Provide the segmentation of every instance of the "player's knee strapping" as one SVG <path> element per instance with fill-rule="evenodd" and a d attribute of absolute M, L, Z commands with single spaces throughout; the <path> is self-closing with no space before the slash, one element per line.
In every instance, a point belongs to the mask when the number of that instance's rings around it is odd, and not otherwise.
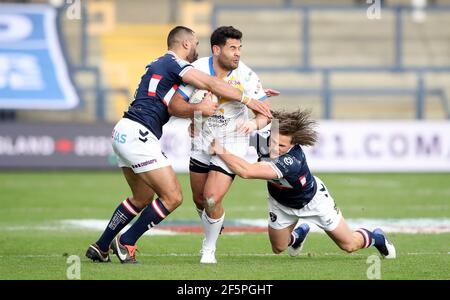
<path fill-rule="evenodd" d="M 206 212 L 213 212 L 216 206 L 216 203 L 214 197 L 210 196 L 212 197 L 207 197 L 204 201 L 205 205 L 204 205 Z"/>

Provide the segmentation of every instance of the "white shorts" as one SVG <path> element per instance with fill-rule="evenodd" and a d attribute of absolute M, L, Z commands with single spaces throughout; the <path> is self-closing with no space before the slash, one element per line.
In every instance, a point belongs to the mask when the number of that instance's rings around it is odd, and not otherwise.
<path fill-rule="evenodd" d="M 295 209 L 284 206 L 270 196 L 268 201 L 269 215 L 269 226 L 274 229 L 278 230 L 286 228 L 293 224 L 295 224 L 301 219 L 315 224 L 322 229 L 326 231 L 333 231 L 338 225 L 342 217 L 341 213 L 327 189 L 321 180 L 315 176 L 315 178 L 317 185 L 317 191 L 314 197 L 307 205 L 300 209 Z"/>
<path fill-rule="evenodd" d="M 119 167 L 128 167 L 133 169 L 134 173 L 141 173 L 172 165 L 170 161 L 164 154 L 161 149 L 159 141 L 151 131 L 139 123 L 123 117 L 115 126 L 112 133 L 112 146 L 117 158 Z"/>
<path fill-rule="evenodd" d="M 249 136 L 244 134 L 238 134 L 235 130 L 226 132 L 222 130 L 210 130 L 205 128 L 200 134 L 192 139 L 192 147 L 190 157 L 206 165 L 213 165 L 219 167 L 227 172 L 227 173 L 234 174 L 218 155 L 211 155 L 208 153 L 209 147 L 214 138 L 217 138 L 222 144 L 227 151 L 239 157 L 244 157 L 247 153 L 249 146 Z"/>

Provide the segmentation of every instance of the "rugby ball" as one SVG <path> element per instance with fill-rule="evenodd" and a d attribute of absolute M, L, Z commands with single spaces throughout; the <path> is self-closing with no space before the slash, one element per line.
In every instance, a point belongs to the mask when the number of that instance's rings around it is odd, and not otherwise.
<path fill-rule="evenodd" d="M 193 103 L 198 103 L 202 101 L 208 91 L 209 90 L 196 89 L 191 96 L 189 102 L 195 104 Z M 218 98 L 216 95 L 212 94 L 211 99 L 213 102 L 218 103 Z"/>

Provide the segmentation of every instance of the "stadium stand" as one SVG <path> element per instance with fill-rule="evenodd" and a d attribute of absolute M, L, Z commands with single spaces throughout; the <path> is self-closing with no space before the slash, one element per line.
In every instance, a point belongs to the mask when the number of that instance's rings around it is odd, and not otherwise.
<path fill-rule="evenodd" d="M 369 20 L 362 9 L 336 7 L 330 8 L 315 6 L 304 9 L 279 9 L 244 7 L 238 9 L 223 5 L 216 10 L 217 24 L 234 24 L 245 33 L 245 51 L 243 59 L 257 70 L 267 70 L 267 72 L 259 72 L 263 82 L 285 91 L 284 96 L 273 102 L 274 107 L 282 107 L 287 108 L 301 104 L 312 107 L 317 116 L 351 119 L 358 118 L 395 118 L 408 119 L 416 117 L 441 118 L 448 118 L 448 84 L 442 85 L 437 90 L 435 83 L 448 81 L 448 72 L 425 73 L 423 79 L 418 79 L 418 73 L 407 69 L 412 68 L 429 68 L 448 65 L 448 31 L 438 29 L 449 21 L 441 16 L 448 15 L 448 11 L 431 11 L 425 23 L 415 23 L 406 9 L 398 13 L 395 9 L 382 8 L 382 20 Z M 428 95 L 423 114 L 417 111 L 416 91 L 419 80 L 424 80 L 424 85 L 433 86 L 434 90 Z M 318 101 L 317 93 L 324 95 L 324 84 L 329 85 L 329 89 L 341 90 L 342 94 L 336 93 L 330 101 L 329 112 L 324 112 L 326 101 Z M 403 38 L 399 43 L 401 49 L 396 50 L 397 26 L 401 26 Z M 305 39 L 305 26 L 308 35 Z M 311 96 L 314 89 L 316 95 Z"/>
<path fill-rule="evenodd" d="M 199 32 L 201 57 L 209 54 L 209 28 L 220 25 L 233 25 L 244 32 L 244 50 L 242 59 L 257 71 L 266 87 L 280 89 L 283 95 L 271 102 L 274 108 L 292 108 L 300 105 L 312 108 L 314 117 L 342 119 L 442 119 L 449 118 L 450 66 L 450 0 L 430 1 L 422 21 L 415 20 L 410 0 L 383 1 L 380 20 L 370 20 L 365 13 L 369 5 L 364 2 L 348 0 L 332 1 L 269 0 L 153 1 L 136 0 L 132 5 L 123 0 L 108 1 L 90 1 L 85 8 L 86 17 L 79 20 L 68 19 L 66 12 L 67 5 L 60 9 L 62 35 L 75 82 L 82 97 L 82 105 L 74 110 L 55 113 L 51 111 L 17 111 L 15 116 L 17 120 L 38 121 L 43 120 L 92 122 L 99 119 L 109 121 L 117 120 L 131 99 L 136 85 L 146 64 L 165 50 L 165 35 L 173 24 L 186 24 Z M 2 111 L 3 115 L 10 116 L 10 112 Z"/>
<path fill-rule="evenodd" d="M 136 88 L 147 64 L 153 59 L 161 55 L 166 49 L 166 33 L 174 26 L 164 24 L 160 25 L 134 24 L 118 24 L 114 31 L 101 37 L 101 43 L 103 56 L 102 63 L 102 69 L 105 76 L 105 81 L 112 86 L 129 89 L 131 95 Z M 129 99 L 125 99 L 117 95 L 115 98 L 108 100 L 113 102 L 116 117 L 122 115 L 123 111 L 127 108 Z"/>

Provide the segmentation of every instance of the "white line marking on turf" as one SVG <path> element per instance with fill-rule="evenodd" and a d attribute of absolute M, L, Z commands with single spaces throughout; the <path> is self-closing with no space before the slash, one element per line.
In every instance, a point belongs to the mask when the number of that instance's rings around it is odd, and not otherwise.
<path fill-rule="evenodd" d="M 383 229 L 387 233 L 450 233 L 450 218 L 425 218 L 403 219 L 376 219 L 356 218 L 354 219 L 345 219 L 351 228 L 365 228 L 372 230 L 378 227 Z M 267 227 L 267 219 L 238 219 L 236 224 L 243 225 L 261 227 Z M 311 227 L 311 232 L 323 232 L 319 227 L 306 221 Z M 298 223 L 304 223 L 301 219 Z"/>
<path fill-rule="evenodd" d="M 106 227 L 108 224 L 109 220 L 105 220 L 89 219 L 85 220 L 81 219 L 83 220 L 65 220 L 59 221 L 63 224 L 67 226 L 71 226 L 77 228 L 81 228 L 91 230 L 103 231 Z M 160 229 L 156 228 L 152 228 L 145 233 L 147 235 L 175 235 L 178 233 L 168 230 Z M 121 231 L 124 232 L 132 225 L 128 225 Z"/>
<path fill-rule="evenodd" d="M 0 256 L 0 258 L 46 258 L 44 259 L 51 258 L 64 258 L 66 257 L 61 254 L 51 254 L 47 255 L 4 255 Z"/>
<path fill-rule="evenodd" d="M 47 225 L 41 226 L 11 226 L 0 228 L 0 230 L 13 231 L 59 231 L 76 230 L 103 231 L 108 224 L 109 220 L 89 219 L 81 219 L 79 220 L 65 220 L 57 221 Z M 144 235 L 177 235 L 178 233 L 170 230 L 166 230 L 154 228 L 147 231 Z M 127 225 L 121 232 L 125 232 L 131 225 Z"/>
<path fill-rule="evenodd" d="M 348 254 L 344 252 L 330 252 L 320 253 L 310 252 L 300 253 L 299 256 L 343 256 L 356 256 L 367 257 L 369 254 L 355 253 Z M 279 255 L 271 253 L 241 253 L 237 254 L 233 253 L 223 253 L 225 254 L 216 253 L 216 256 L 223 257 L 253 257 L 251 256 L 258 257 L 264 257 L 268 256 L 281 257 L 284 255 L 283 254 Z M 176 256 L 185 257 L 200 257 L 200 254 L 188 253 L 172 253 L 160 254 L 140 253 L 139 256 L 148 257 L 167 257 L 171 256 L 178 257 Z M 440 255 L 445 255 L 445 252 L 434 252 L 412 253 L 401 253 L 401 252 L 396 255 L 403 256 L 417 256 Z"/>
<path fill-rule="evenodd" d="M 418 218 L 416 219 L 348 219 L 346 220 L 350 227 L 355 229 L 363 227 L 372 230 L 378 227 L 382 228 L 386 233 L 406 233 L 415 234 L 420 233 L 427 234 L 450 233 L 450 218 Z M 81 230 L 103 231 L 108 224 L 108 220 L 90 219 L 72 219 L 70 220 L 62 220 L 40 225 L 29 225 L 9 226 L 0 228 L 0 231 L 54 231 Z M 267 228 L 267 219 L 238 219 L 236 220 L 229 220 L 225 223 L 225 227 L 230 226 L 246 226 L 262 228 Z M 148 235 L 166 235 L 193 234 L 189 232 L 177 232 L 166 229 L 162 226 L 159 228 L 153 228 L 145 233 Z M 312 232 L 317 232 L 324 233 L 321 229 L 314 224 L 307 222 L 310 226 Z M 196 224 L 183 224 L 179 223 L 179 226 L 200 225 L 200 223 Z M 235 235 L 245 234 L 239 232 L 228 233 L 226 234 Z M 122 230 L 125 231 L 129 228 L 129 225 Z M 177 226 L 177 224 L 170 224 L 173 226 Z M 301 219 L 299 223 L 304 223 Z"/>
<path fill-rule="evenodd" d="M 288 255 L 279 255 L 271 253 L 225 253 L 221 254 L 216 252 L 216 256 L 221 257 L 282 257 Z M 347 254 L 344 252 L 330 252 L 320 253 L 312 252 L 306 252 L 304 253 L 300 253 L 299 256 L 317 257 L 324 256 L 350 256 L 367 257 L 369 254 L 365 254 L 357 253 Z M 162 254 L 142 253 L 137 254 L 142 257 L 200 257 L 200 255 L 196 253 L 168 253 Z M 3 258 L 45 258 L 43 259 L 52 258 L 64 258 L 65 256 L 61 254 L 49 254 L 45 255 L 0 255 L 0 259 Z M 446 255 L 445 252 L 427 252 L 407 253 L 403 253 L 399 252 L 397 256 L 418 256 L 441 255 Z M 450 255 L 450 252 L 446 253 Z"/>

